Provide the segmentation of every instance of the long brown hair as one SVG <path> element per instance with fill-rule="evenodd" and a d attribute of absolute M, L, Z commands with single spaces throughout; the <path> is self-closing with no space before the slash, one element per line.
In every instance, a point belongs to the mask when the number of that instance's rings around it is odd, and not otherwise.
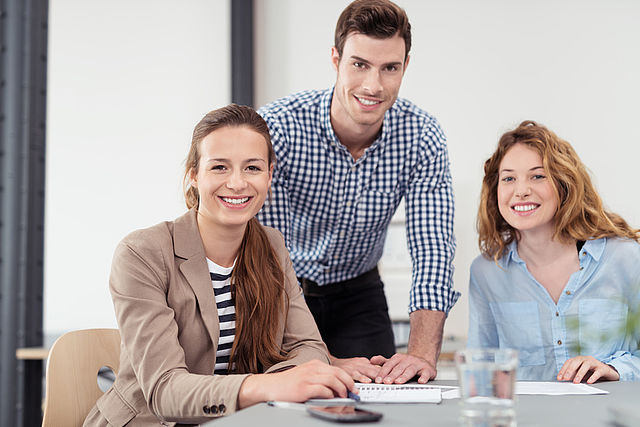
<path fill-rule="evenodd" d="M 411 34 L 411 26 L 405 11 L 394 3 L 388 0 L 355 0 L 344 9 L 339 18 L 336 27 L 334 37 L 334 45 L 339 55 L 342 56 L 344 45 L 348 36 L 352 33 L 358 33 L 381 39 L 391 38 L 397 34 L 405 40 L 405 62 L 409 53 L 412 41 Z"/>
<path fill-rule="evenodd" d="M 269 366 L 287 359 L 276 339 L 275 328 L 270 325 L 276 325 L 288 304 L 287 294 L 284 290 L 284 272 L 263 228 L 255 217 L 248 222 L 239 250 L 231 278 L 231 292 L 235 302 L 236 318 L 236 331 L 229 362 L 230 372 L 235 363 L 234 373 L 257 373 L 262 371 L 264 366 Z M 210 112 L 195 126 L 184 174 L 183 183 L 186 205 L 190 209 L 199 207 L 198 189 L 190 185 L 191 172 L 199 170 L 200 148 L 202 140 L 212 132 L 223 127 L 246 127 L 263 136 L 268 150 L 268 168 L 274 165 L 276 160 L 267 125 L 260 115 L 250 107 L 233 104 Z"/>
<path fill-rule="evenodd" d="M 606 237 L 622 237 L 640 241 L 640 229 L 633 229 L 618 215 L 605 210 L 601 199 L 592 183 L 586 168 L 570 144 L 545 127 L 533 121 L 523 121 L 517 128 L 503 134 L 494 153 L 484 164 L 484 175 L 477 221 L 480 251 L 487 257 L 496 260 L 502 256 L 510 243 L 519 238 L 518 232 L 505 221 L 499 211 L 497 199 L 497 192 L 500 163 L 509 149 L 517 144 L 523 144 L 540 154 L 545 172 L 550 178 L 558 200 L 558 208 L 554 216 L 555 226 L 553 238 L 565 241 L 572 239 L 579 240 L 588 240 Z"/>

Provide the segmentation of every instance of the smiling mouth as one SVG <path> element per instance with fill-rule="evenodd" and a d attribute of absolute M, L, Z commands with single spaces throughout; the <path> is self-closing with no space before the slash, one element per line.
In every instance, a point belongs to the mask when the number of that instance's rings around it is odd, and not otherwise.
<path fill-rule="evenodd" d="M 374 100 L 372 100 L 364 98 L 354 95 L 355 98 L 362 104 L 366 106 L 371 106 L 376 105 L 382 103 L 382 101 Z"/>
<path fill-rule="evenodd" d="M 517 212 L 528 212 L 533 210 L 539 207 L 541 205 L 537 204 L 527 204 L 525 205 L 518 205 L 512 206 L 512 209 L 516 211 Z"/>
<path fill-rule="evenodd" d="M 245 203 L 249 201 L 250 197 L 234 198 L 224 197 L 220 197 L 224 202 L 235 205 L 239 205 Z"/>

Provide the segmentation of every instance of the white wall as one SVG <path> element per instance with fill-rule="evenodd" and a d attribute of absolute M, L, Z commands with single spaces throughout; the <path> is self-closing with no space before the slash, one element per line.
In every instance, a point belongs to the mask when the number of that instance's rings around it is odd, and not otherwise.
<path fill-rule="evenodd" d="M 467 328 L 467 289 L 469 264 L 478 253 L 475 220 L 484 160 L 491 154 L 500 135 L 525 119 L 533 119 L 547 126 L 572 143 L 592 172 L 596 184 L 608 207 L 622 215 L 635 226 L 640 226 L 640 205 L 636 188 L 637 160 L 640 156 L 640 128 L 635 124 L 640 114 L 640 56 L 638 48 L 640 37 L 640 2 L 629 0 L 598 1 L 566 0 L 513 1 L 509 0 L 397 0 L 408 13 L 413 29 L 411 60 L 400 93 L 436 116 L 447 133 L 456 201 L 455 229 L 458 245 L 455 263 L 455 286 L 464 295 L 451 312 L 445 328 L 447 334 L 465 336 Z M 257 50 L 257 106 L 298 90 L 329 87 L 336 79 L 329 60 L 335 23 L 341 11 L 349 2 L 345 0 L 262 0 L 258 3 Z M 391 262 L 382 262 L 392 317 L 406 317 L 410 272 L 396 270 Z M 403 225 L 395 223 L 388 240 L 387 259 L 397 264 L 406 259 Z"/>
<path fill-rule="evenodd" d="M 77 328 L 116 326 L 108 285 L 111 258 L 117 242 L 129 232 L 177 216 L 185 210 L 180 186 L 183 163 L 188 150 L 193 127 L 205 113 L 230 102 L 229 0 L 191 0 L 187 2 L 164 0 L 50 0 L 47 141 L 45 262 L 45 331 L 50 335 Z"/>
<path fill-rule="evenodd" d="M 45 330 L 50 333 L 91 326 L 116 326 L 107 285 L 112 252 L 117 243 L 128 231 L 175 217 L 184 210 L 180 188 L 181 170 L 193 126 L 205 112 L 229 102 L 229 0 L 108 0 L 51 0 L 50 9 L 45 296 Z M 457 245 L 455 287 L 465 295 L 450 314 L 446 327 L 447 334 L 466 336 L 468 266 L 478 252 L 474 226 L 483 162 L 492 151 L 500 135 L 524 119 L 536 119 L 572 143 L 591 170 L 608 207 L 640 227 L 640 209 L 635 188 L 637 161 L 640 156 L 640 128 L 635 123 L 640 112 L 640 57 L 637 44 L 640 39 L 640 2 L 629 0 L 541 0 L 534 2 L 503 0 L 397 0 L 408 11 L 414 34 L 411 62 L 400 93 L 439 118 L 448 136 L 456 203 Z M 335 22 L 348 0 L 257 0 L 256 5 L 256 106 L 298 90 L 329 87 L 336 79 L 329 60 Z M 410 271 L 393 269 L 389 260 L 405 262 L 403 224 L 393 223 L 383 270 L 393 318 L 406 317 Z"/>

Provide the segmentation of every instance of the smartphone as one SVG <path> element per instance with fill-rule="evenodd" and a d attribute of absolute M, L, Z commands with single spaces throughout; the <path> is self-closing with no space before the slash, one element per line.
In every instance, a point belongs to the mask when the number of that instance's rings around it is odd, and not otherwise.
<path fill-rule="evenodd" d="M 377 421 L 382 418 L 382 413 L 361 409 L 351 405 L 333 405 L 331 406 L 307 406 L 307 410 L 312 416 L 337 422 L 351 423 L 352 422 L 362 422 Z"/>

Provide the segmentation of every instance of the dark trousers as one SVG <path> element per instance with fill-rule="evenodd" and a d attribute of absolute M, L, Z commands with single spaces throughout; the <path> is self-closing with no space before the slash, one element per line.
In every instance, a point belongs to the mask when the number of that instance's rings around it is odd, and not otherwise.
<path fill-rule="evenodd" d="M 320 286 L 313 282 L 303 278 L 298 278 L 302 285 L 308 307 L 313 315 L 322 337 L 332 355 L 339 358 L 356 357 L 360 356 L 369 358 L 376 355 L 391 357 L 395 352 L 394 338 L 388 311 L 387 301 L 384 292 L 384 287 L 376 267 L 374 269 L 357 277 L 346 281 Z"/>

